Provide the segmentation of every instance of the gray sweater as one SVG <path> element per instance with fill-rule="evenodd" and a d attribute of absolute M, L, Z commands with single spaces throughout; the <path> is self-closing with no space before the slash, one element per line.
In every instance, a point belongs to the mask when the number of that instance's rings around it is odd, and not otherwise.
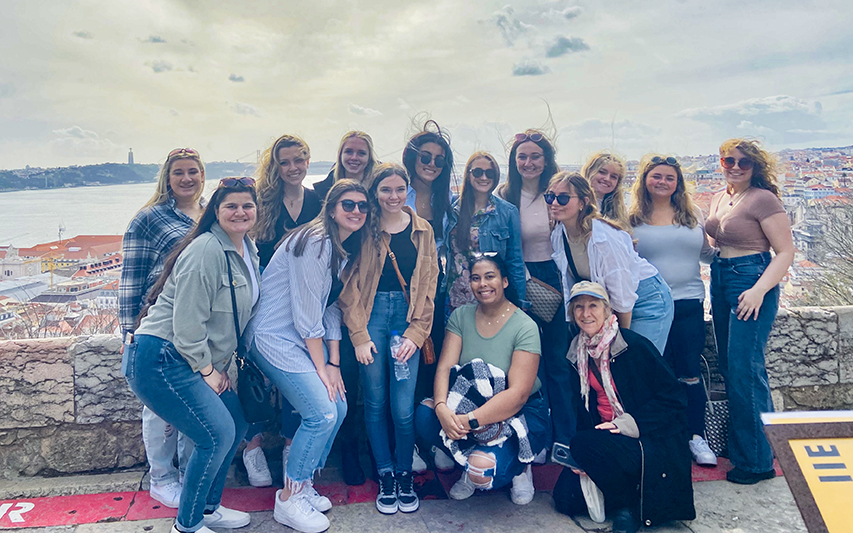
<path fill-rule="evenodd" d="M 237 345 L 225 252 L 230 259 L 234 281 L 239 323 L 242 331 L 256 311 L 258 305 L 252 306 L 252 294 L 251 277 L 246 264 L 227 235 L 215 222 L 210 231 L 199 236 L 181 253 L 161 293 L 136 332 L 137 335 L 152 335 L 172 342 L 195 372 L 211 363 L 219 370 L 225 369 Z M 251 239 L 245 238 L 243 244 L 248 246 L 255 273 L 255 279 L 259 279 L 257 250 Z"/>

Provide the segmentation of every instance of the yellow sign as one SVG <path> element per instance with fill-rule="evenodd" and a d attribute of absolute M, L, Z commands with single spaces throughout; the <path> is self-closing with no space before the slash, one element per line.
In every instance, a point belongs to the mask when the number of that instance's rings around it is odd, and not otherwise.
<path fill-rule="evenodd" d="M 806 439 L 790 440 L 789 443 L 827 528 L 830 533 L 850 532 L 853 524 L 853 454 L 853 438 L 822 438 L 818 439 Z"/>

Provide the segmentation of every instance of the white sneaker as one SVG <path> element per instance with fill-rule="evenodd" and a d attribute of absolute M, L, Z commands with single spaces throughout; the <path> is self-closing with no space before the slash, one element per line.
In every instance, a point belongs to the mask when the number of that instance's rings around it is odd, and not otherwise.
<path fill-rule="evenodd" d="M 215 533 L 214 531 L 204 526 L 203 525 L 200 529 L 196 530 L 196 532 L 194 533 Z M 173 525 L 172 529 L 171 529 L 170 533 L 182 533 L 181 531 L 177 529 L 176 525 Z"/>
<path fill-rule="evenodd" d="M 163 505 L 170 508 L 178 508 L 182 489 L 181 483 L 173 482 L 163 485 L 150 485 L 149 493 L 151 497 L 159 502 Z"/>
<path fill-rule="evenodd" d="M 330 523 L 327 517 L 315 509 L 305 497 L 304 491 L 291 495 L 287 501 L 281 501 L 280 496 L 281 490 L 277 490 L 275 500 L 274 519 L 281 524 L 285 525 L 303 533 L 320 533 L 329 528 Z"/>
<path fill-rule="evenodd" d="M 463 500 L 472 496 L 476 489 L 475 487 L 469 478 L 467 472 L 463 472 L 462 477 L 450 488 L 449 495 L 452 499 L 459 500 Z"/>
<path fill-rule="evenodd" d="M 418 449 L 416 445 L 413 452 L 412 471 L 416 473 L 422 473 L 427 471 L 428 467 L 424 460 L 420 457 Z"/>
<path fill-rule="evenodd" d="M 433 446 L 431 450 L 434 454 L 434 460 L 436 469 L 443 472 L 453 470 L 456 465 L 455 461 L 451 458 L 442 450 L 435 446 Z"/>
<path fill-rule="evenodd" d="M 524 505 L 528 504 L 533 500 L 535 492 L 532 477 L 532 465 L 527 465 L 524 471 L 513 479 L 510 493 L 512 502 L 518 505 Z"/>
<path fill-rule="evenodd" d="M 698 465 L 705 466 L 717 466 L 717 457 L 711 449 L 705 439 L 698 435 L 694 435 L 692 439 L 689 442 L 689 447 L 695 461 Z"/>
<path fill-rule="evenodd" d="M 328 511 L 332 508 L 332 504 L 329 498 L 321 495 L 317 492 L 313 485 L 313 481 L 309 481 L 303 490 L 305 497 L 312 506 L 315 509 L 320 512 L 324 512 Z"/>
<path fill-rule="evenodd" d="M 543 465 L 547 463 L 549 449 L 545 448 L 539 452 L 533 460 L 533 464 L 539 465 Z"/>
<path fill-rule="evenodd" d="M 250 485 L 254 487 L 266 487 L 272 484 L 271 474 L 262 448 L 260 446 L 251 450 L 243 449 L 243 460 L 247 473 Z"/>
<path fill-rule="evenodd" d="M 243 527 L 250 524 L 250 517 L 249 513 L 224 507 L 221 504 L 212 514 L 204 514 L 203 519 L 204 525 L 208 527 L 227 528 L 231 529 Z"/>

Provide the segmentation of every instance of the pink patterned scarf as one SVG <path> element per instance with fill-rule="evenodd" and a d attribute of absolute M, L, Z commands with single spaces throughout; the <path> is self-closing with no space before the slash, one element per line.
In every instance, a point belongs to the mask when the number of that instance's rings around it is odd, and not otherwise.
<path fill-rule="evenodd" d="M 616 315 L 611 315 L 605 322 L 600 331 L 591 337 L 582 330 L 579 334 L 577 361 L 578 372 L 580 377 L 581 394 L 584 399 L 586 409 L 589 410 L 589 360 L 592 359 L 597 365 L 601 375 L 601 384 L 610 403 L 616 418 L 624 414 L 624 409 L 617 397 L 609 367 L 610 346 L 619 330 L 618 322 Z"/>

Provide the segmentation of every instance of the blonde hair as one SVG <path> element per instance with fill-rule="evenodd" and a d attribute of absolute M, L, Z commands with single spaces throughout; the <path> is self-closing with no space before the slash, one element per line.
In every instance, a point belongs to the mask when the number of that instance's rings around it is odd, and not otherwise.
<path fill-rule="evenodd" d="M 174 153 L 174 155 L 169 156 L 160 168 L 156 189 L 154 194 L 142 208 L 143 209 L 153 207 L 167 202 L 171 196 L 170 173 L 172 164 L 176 161 L 184 159 L 191 159 L 197 163 L 201 176 L 201 185 L 198 191 L 193 198 L 193 202 L 199 202 L 204 188 L 204 181 L 205 169 L 199 153 L 193 149 L 176 149 L 169 153 Z"/>
<path fill-rule="evenodd" d="M 776 157 L 762 148 L 759 141 L 742 138 L 733 138 L 726 141 L 721 145 L 719 150 L 721 157 L 727 152 L 733 149 L 739 150 L 754 163 L 750 185 L 754 187 L 769 190 L 778 197 L 782 196 L 777 185 L 778 166 Z"/>
<path fill-rule="evenodd" d="M 279 137 L 262 155 L 255 173 L 256 179 L 255 189 L 258 197 L 258 206 L 257 221 L 252 231 L 252 237 L 262 242 L 268 242 L 275 239 L 276 223 L 281 213 L 285 191 L 285 185 L 280 176 L 280 166 L 279 153 L 280 149 L 296 146 L 300 147 L 306 160 L 310 158 L 310 150 L 306 142 L 296 135 L 285 134 Z"/>
<path fill-rule="evenodd" d="M 627 209 L 624 200 L 622 185 L 624 180 L 626 169 L 626 164 L 623 158 L 607 150 L 602 150 L 592 155 L 582 169 L 582 173 L 584 178 L 591 183 L 592 178 L 596 175 L 601 168 L 610 163 L 613 163 L 619 166 L 621 171 L 614 190 L 601 198 L 601 213 L 603 217 L 610 219 L 625 227 L 628 227 L 628 220 Z"/>
<path fill-rule="evenodd" d="M 692 192 L 685 181 L 681 165 L 677 162 L 673 165 L 666 162 L 667 156 L 653 153 L 643 155 L 639 165 L 638 176 L 632 187 L 632 200 L 629 213 L 629 222 L 633 228 L 641 224 L 649 224 L 653 208 L 651 197 L 646 186 L 647 175 L 655 168 L 662 165 L 672 167 L 675 171 L 677 176 L 676 189 L 670 197 L 670 202 L 675 212 L 674 219 L 675 223 L 692 229 L 698 224 L 697 209 L 692 199 Z M 661 158 L 656 164 L 651 161 L 656 157 Z"/>
<path fill-rule="evenodd" d="M 368 162 L 364 170 L 361 181 L 365 181 L 372 176 L 374 172 L 374 168 L 377 164 L 377 160 L 372 139 L 368 133 L 357 130 L 351 130 L 344 134 L 340 141 L 336 162 L 334 169 L 334 181 L 338 181 L 346 178 L 346 172 L 342 160 L 343 150 L 345 142 L 350 139 L 355 138 L 365 141 L 368 147 Z"/>

